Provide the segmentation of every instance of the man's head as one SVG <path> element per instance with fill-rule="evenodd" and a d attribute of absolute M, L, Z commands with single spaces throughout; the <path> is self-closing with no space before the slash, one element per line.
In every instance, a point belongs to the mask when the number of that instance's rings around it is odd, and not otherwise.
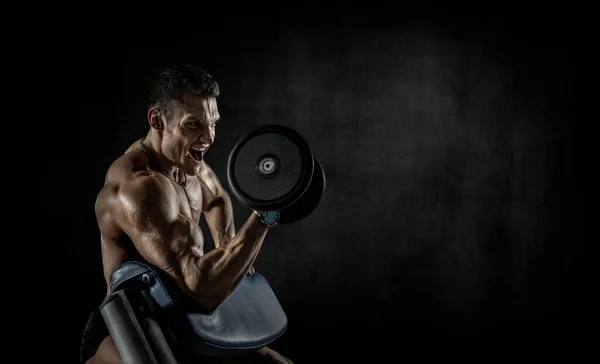
<path fill-rule="evenodd" d="M 215 125 L 219 118 L 217 99 L 219 95 L 219 85 L 209 73 L 199 67 L 190 65 L 183 65 L 169 68 L 161 72 L 154 81 L 149 91 L 148 119 L 155 142 L 159 142 L 160 152 L 176 166 L 191 175 L 198 173 L 205 153 L 210 145 L 214 142 L 215 134 Z"/>

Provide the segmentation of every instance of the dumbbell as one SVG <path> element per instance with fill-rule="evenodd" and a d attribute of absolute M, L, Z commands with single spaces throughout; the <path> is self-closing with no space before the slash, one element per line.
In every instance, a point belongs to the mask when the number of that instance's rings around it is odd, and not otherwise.
<path fill-rule="evenodd" d="M 316 210 L 323 198 L 326 188 L 326 176 L 322 165 L 313 154 L 305 138 L 295 130 L 285 125 L 270 124 L 258 127 L 242 135 L 235 143 L 229 154 L 227 162 L 227 180 L 231 195 L 244 206 L 256 211 L 279 211 L 280 216 L 279 224 L 288 224 L 302 220 Z"/>

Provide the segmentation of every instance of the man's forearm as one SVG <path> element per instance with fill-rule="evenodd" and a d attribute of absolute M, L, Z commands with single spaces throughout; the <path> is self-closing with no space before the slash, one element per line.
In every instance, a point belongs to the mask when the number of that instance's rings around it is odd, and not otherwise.
<path fill-rule="evenodd" d="M 253 212 L 246 222 L 240 229 L 233 238 L 206 254 L 196 259 L 195 263 L 198 269 L 197 287 L 193 290 L 200 295 L 199 299 L 211 310 L 217 307 L 237 286 L 247 273 L 258 254 L 268 230 L 267 228 Z"/>
<path fill-rule="evenodd" d="M 231 240 L 235 235 L 235 229 L 233 209 L 230 200 L 225 198 L 219 198 L 212 203 L 210 209 L 204 212 L 208 226 L 209 226 L 215 248 L 225 244 Z"/>

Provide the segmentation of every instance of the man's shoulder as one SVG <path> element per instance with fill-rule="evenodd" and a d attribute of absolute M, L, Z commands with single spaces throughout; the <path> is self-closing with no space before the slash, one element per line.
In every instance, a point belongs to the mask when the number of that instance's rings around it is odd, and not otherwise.
<path fill-rule="evenodd" d="M 203 162 L 197 175 L 197 177 L 201 179 L 202 180 L 210 180 L 216 178 L 217 178 L 215 173 L 213 170 L 206 161 L 203 161 Z"/>
<path fill-rule="evenodd" d="M 155 199 L 163 196 L 167 196 L 175 190 L 172 185 L 161 173 L 151 170 L 134 171 L 126 178 L 120 181 L 119 186 L 119 194 L 123 197 L 133 198 L 137 200 Z"/>
<path fill-rule="evenodd" d="M 151 170 L 147 168 L 147 163 L 144 159 L 144 155 L 139 155 L 135 151 L 121 156 L 114 161 L 109 168 L 106 175 L 105 183 L 98 196 L 98 201 L 105 201 L 118 202 L 118 205 L 135 201 L 143 201 L 149 198 L 157 199 L 161 196 L 169 196 L 173 189 L 172 186 L 161 173 Z"/>
<path fill-rule="evenodd" d="M 214 194 L 223 189 L 221 182 L 218 176 L 210 166 L 205 162 L 204 162 L 197 176 L 202 186 L 210 191 Z"/>
<path fill-rule="evenodd" d="M 106 182 L 113 180 L 118 180 L 125 179 L 136 172 L 143 171 L 148 169 L 149 161 L 147 156 L 143 151 L 137 150 L 133 150 L 121 155 L 114 160 L 109 167 L 106 176 Z"/>
<path fill-rule="evenodd" d="M 149 170 L 149 160 L 147 156 L 143 151 L 138 150 L 129 152 L 120 156 L 112 162 L 107 171 L 105 178 L 105 186 L 110 188 L 119 187 L 120 190 L 123 187 L 131 187 L 142 188 L 146 186 L 152 187 L 157 183 L 161 183 L 161 174 L 155 171 Z"/>
<path fill-rule="evenodd" d="M 96 215 L 105 215 L 137 217 L 148 217 L 157 213 L 171 214 L 176 208 L 177 195 L 173 187 L 160 173 L 152 171 L 137 171 L 125 178 L 115 181 L 107 183 L 98 195 L 96 202 Z"/>
<path fill-rule="evenodd" d="M 129 197 L 139 199 L 144 199 L 150 197 L 157 197 L 172 192 L 173 187 L 163 175 L 158 172 L 150 170 L 138 170 L 122 175 L 117 178 L 109 179 L 103 189 L 109 190 L 123 198 L 124 197 Z"/>

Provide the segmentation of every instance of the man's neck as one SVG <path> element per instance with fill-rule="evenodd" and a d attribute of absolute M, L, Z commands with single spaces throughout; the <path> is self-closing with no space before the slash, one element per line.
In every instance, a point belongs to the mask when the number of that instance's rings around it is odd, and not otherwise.
<path fill-rule="evenodd" d="M 151 163 L 153 164 L 154 168 L 158 169 L 170 178 L 179 183 L 186 183 L 186 178 L 185 173 L 177 167 L 168 159 L 163 154 L 160 140 L 154 136 L 150 131 L 144 140 L 141 141 L 142 145 L 152 159 Z"/>

